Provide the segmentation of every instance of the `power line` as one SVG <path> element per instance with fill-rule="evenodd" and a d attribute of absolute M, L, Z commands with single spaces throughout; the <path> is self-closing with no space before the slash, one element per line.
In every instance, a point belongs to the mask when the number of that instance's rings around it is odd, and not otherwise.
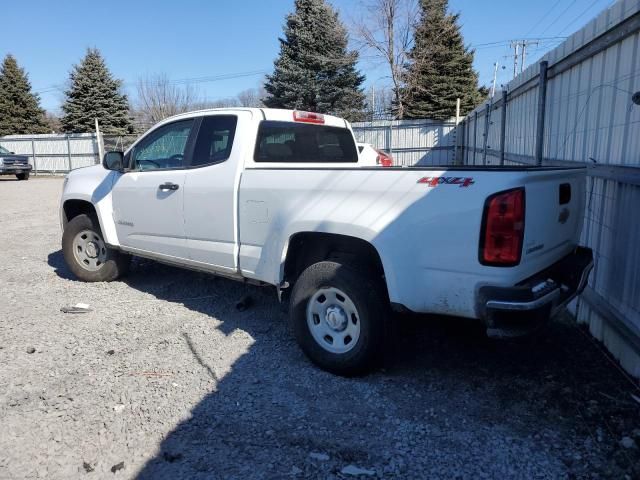
<path fill-rule="evenodd" d="M 558 0 L 543 16 L 543 17 L 539 19 L 529 31 L 524 35 L 525 37 L 531 33 L 537 26 L 545 20 L 548 16 L 563 0 Z"/>
<path fill-rule="evenodd" d="M 564 14 L 568 12 L 573 5 L 577 3 L 578 0 L 573 0 L 567 7 L 567 8 L 560 13 L 555 19 L 555 20 L 548 24 L 547 27 L 540 33 L 542 34 L 548 31 L 557 21 L 561 19 Z"/>
<path fill-rule="evenodd" d="M 515 77 L 518 72 L 522 73 L 526 67 L 526 61 L 528 54 L 530 57 L 529 47 L 536 45 L 536 49 L 532 51 L 535 55 L 541 48 L 549 48 L 566 39 L 566 37 L 547 37 L 516 39 L 492 42 L 476 45 L 482 48 L 503 48 L 508 47 L 514 50 L 511 55 L 506 55 L 502 58 L 509 59 L 513 59 L 513 76 Z"/>
<path fill-rule="evenodd" d="M 510 45 L 517 40 L 512 39 L 499 41 L 490 42 L 479 44 L 470 44 L 469 47 L 476 49 L 484 49 L 499 48 Z M 555 37 L 543 37 L 529 38 L 525 37 L 523 38 L 519 38 L 518 41 L 539 42 L 552 42 L 564 40 L 568 37 L 557 36 Z"/>
<path fill-rule="evenodd" d="M 172 85 L 176 85 L 204 83 L 220 81 L 258 75 L 263 75 L 269 72 L 266 70 L 253 70 L 255 71 L 242 72 L 216 75 L 212 76 L 194 77 L 171 80 L 168 83 Z M 54 85 L 38 90 L 34 93 L 47 93 L 55 91 L 60 91 L 63 87 L 60 85 Z M 137 84 L 137 82 L 124 82 L 122 86 L 133 86 Z M 143 79 L 142 83 L 149 85 L 157 85 L 159 82 L 145 82 Z"/>
<path fill-rule="evenodd" d="M 565 32 L 569 27 L 575 23 L 581 18 L 594 6 L 599 2 L 602 0 L 594 0 L 581 14 L 576 17 L 560 31 L 560 33 Z"/>

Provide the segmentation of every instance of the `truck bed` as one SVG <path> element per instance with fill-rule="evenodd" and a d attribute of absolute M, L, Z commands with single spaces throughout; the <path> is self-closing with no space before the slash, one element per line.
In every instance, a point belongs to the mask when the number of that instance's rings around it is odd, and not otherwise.
<path fill-rule="evenodd" d="M 369 241 L 381 255 L 391 301 L 414 311 L 450 314 L 476 318 L 477 313 L 474 301 L 476 290 L 483 284 L 514 285 L 551 265 L 572 251 L 578 243 L 582 222 L 584 202 L 584 169 L 571 167 L 424 166 L 405 168 L 371 168 L 263 165 L 247 165 L 242 175 L 239 194 L 240 269 L 244 276 L 276 284 L 282 276 L 282 259 L 286 251 L 288 239 L 297 232 L 322 232 L 349 235 Z M 479 261 L 479 246 L 485 200 L 495 193 L 524 186 L 526 193 L 525 233 L 520 264 L 509 268 L 482 265 Z M 571 191 L 570 202 L 564 206 L 559 203 L 560 184 L 568 184 Z M 565 220 L 563 210 L 570 211 Z"/>

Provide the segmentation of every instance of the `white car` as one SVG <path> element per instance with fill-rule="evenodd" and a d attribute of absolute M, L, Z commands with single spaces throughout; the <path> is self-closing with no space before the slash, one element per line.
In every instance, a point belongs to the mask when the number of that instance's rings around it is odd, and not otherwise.
<path fill-rule="evenodd" d="M 378 362 L 391 309 L 477 318 L 493 333 L 519 334 L 548 319 L 583 289 L 593 264 L 591 250 L 579 246 L 585 195 L 585 169 L 556 167 L 427 167 L 395 169 L 360 168 L 357 147 L 348 121 L 331 116 L 288 110 L 233 108 L 186 113 L 164 120 L 143 135 L 125 152 L 107 152 L 102 165 L 75 170 L 67 176 L 61 199 L 62 248 L 66 262 L 77 277 L 85 281 L 112 281 L 126 273 L 131 254 L 260 285 L 271 285 L 290 302 L 290 319 L 296 339 L 310 359 L 322 368 L 344 376 L 365 372 Z"/>
<path fill-rule="evenodd" d="M 359 154 L 359 165 L 364 166 L 376 166 L 389 167 L 393 166 L 393 159 L 391 155 L 383 150 L 378 149 L 367 143 L 357 143 L 357 146 Z"/>

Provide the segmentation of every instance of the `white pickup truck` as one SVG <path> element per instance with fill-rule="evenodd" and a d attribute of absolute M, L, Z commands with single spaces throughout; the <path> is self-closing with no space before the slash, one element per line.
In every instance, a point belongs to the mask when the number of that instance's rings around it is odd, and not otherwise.
<path fill-rule="evenodd" d="M 359 167 L 355 141 L 348 121 L 331 116 L 288 110 L 236 108 L 193 112 L 166 119 L 147 132 L 126 152 L 107 152 L 102 165 L 75 170 L 66 177 L 61 200 L 62 247 L 66 262 L 77 277 L 85 281 L 112 281 L 126 273 L 131 254 L 256 284 L 275 286 L 280 297 L 290 297 L 290 320 L 295 337 L 308 357 L 322 368 L 342 375 L 362 374 L 378 361 L 391 309 L 477 318 L 494 334 L 513 335 L 527 331 L 553 315 L 584 289 L 592 264 L 592 251 L 578 245 L 582 224 L 585 193 L 585 169 L 553 167 L 431 167 L 397 168 Z"/>

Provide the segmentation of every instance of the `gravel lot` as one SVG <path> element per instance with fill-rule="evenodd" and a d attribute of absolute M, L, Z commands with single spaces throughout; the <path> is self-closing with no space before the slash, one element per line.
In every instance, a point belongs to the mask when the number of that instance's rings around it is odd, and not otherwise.
<path fill-rule="evenodd" d="M 398 317 L 383 370 L 361 379 L 342 379 L 320 371 L 307 362 L 287 331 L 285 306 L 278 303 L 273 289 L 260 289 L 139 259 L 126 280 L 107 284 L 87 284 L 74 281 L 61 256 L 57 204 L 62 182 L 60 178 L 36 178 L 24 183 L 0 176 L 0 424 L 0 478 L 128 478 L 205 479 L 359 478 L 424 478 L 640 478 L 640 405 L 631 394 L 640 397 L 640 389 L 622 374 L 594 341 L 568 318 L 557 320 L 536 338 L 508 342 L 487 340 L 476 324 L 452 318 Z M 95 310 L 87 314 L 63 314 L 60 307 L 86 302 Z M 255 304 L 244 312 L 236 310 L 236 302 L 248 292 Z"/>

